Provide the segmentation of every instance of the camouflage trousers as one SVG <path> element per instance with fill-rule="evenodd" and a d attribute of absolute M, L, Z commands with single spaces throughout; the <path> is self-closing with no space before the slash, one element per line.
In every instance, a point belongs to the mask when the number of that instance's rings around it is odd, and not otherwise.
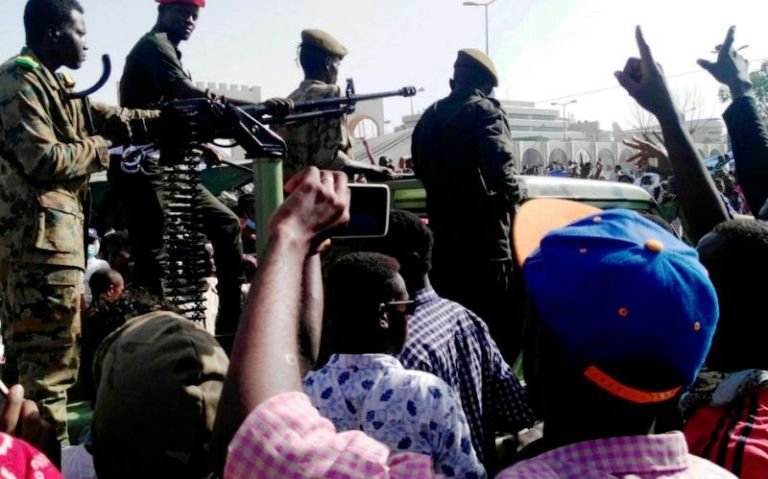
<path fill-rule="evenodd" d="M 5 333 L 6 363 L 3 372 L 4 380 L 9 384 L 21 383 L 25 390 L 25 396 L 37 403 L 43 417 L 56 426 L 58 438 L 62 444 L 68 444 L 67 425 L 67 391 L 77 380 L 80 357 L 78 339 L 81 329 L 80 317 L 81 271 L 75 268 L 46 265 L 15 263 L 10 265 L 8 277 L 5 286 L 5 308 L 9 318 Z"/>

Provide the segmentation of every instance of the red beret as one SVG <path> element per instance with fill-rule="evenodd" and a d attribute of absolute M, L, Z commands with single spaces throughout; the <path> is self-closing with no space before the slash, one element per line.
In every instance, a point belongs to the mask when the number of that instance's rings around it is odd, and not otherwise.
<path fill-rule="evenodd" d="M 206 6 L 206 0 L 156 0 L 156 2 L 162 5 L 167 4 L 173 4 L 177 3 L 194 5 L 201 8 Z"/>

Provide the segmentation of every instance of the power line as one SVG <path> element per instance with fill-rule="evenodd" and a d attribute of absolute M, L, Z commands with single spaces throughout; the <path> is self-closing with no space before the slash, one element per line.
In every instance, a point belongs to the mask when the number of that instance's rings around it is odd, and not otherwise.
<path fill-rule="evenodd" d="M 543 100 L 535 101 L 536 104 L 556 101 L 570 98 L 581 97 L 613 90 L 622 89 L 621 85 L 614 85 L 616 86 L 606 87 L 568 95 L 564 95 Z M 666 75 L 666 79 L 680 77 L 695 74 L 706 73 L 706 71 L 702 69 L 668 75 Z M 759 63 L 768 60 L 768 57 L 767 57 L 750 60 L 750 63 Z"/>

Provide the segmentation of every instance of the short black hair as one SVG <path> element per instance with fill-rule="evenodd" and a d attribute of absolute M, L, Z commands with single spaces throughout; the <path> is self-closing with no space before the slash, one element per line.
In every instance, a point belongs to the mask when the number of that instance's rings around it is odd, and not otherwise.
<path fill-rule="evenodd" d="M 38 45 L 44 38 L 47 30 L 51 27 L 61 27 L 71 20 L 71 12 L 74 10 L 84 14 L 84 9 L 77 0 L 28 0 L 24 13 L 24 23 L 26 35 L 26 42 L 28 46 Z"/>
<path fill-rule="evenodd" d="M 421 269 L 423 273 L 427 273 L 431 268 L 431 258 L 434 241 L 432 233 L 416 214 L 402 210 L 391 210 L 389 220 L 389 230 L 385 237 L 372 239 L 366 242 L 366 248 L 395 258 L 400 262 L 403 269 L 408 268 L 412 264 Z M 416 265 L 413 253 L 417 254 L 420 261 Z"/>
<path fill-rule="evenodd" d="M 100 243 L 100 248 L 101 256 L 110 261 L 113 255 L 122 250 L 131 251 L 130 242 L 128 234 L 126 231 L 114 231 L 103 236 Z"/>
<path fill-rule="evenodd" d="M 392 300 L 397 292 L 397 279 L 401 265 L 396 259 L 379 253 L 359 252 L 345 255 L 334 263 L 329 270 L 326 285 L 326 317 L 332 324 L 328 332 L 332 335 L 341 334 L 348 336 L 358 334 L 365 336 L 372 333 L 372 325 L 365 322 L 378 317 L 379 305 Z M 335 338 L 331 336 L 330 340 L 332 344 Z"/>
<path fill-rule="evenodd" d="M 246 193 L 238 198 L 236 208 L 236 213 L 241 216 L 242 216 L 253 210 L 254 206 L 255 198 L 252 193 Z"/>
<path fill-rule="evenodd" d="M 110 268 L 107 268 L 94 271 L 89 280 L 89 286 L 91 290 L 92 297 L 95 299 L 107 292 L 110 286 L 116 284 L 118 280 L 122 279 L 122 275 L 117 271 Z"/>
<path fill-rule="evenodd" d="M 730 220 L 716 226 L 713 231 L 723 239 L 715 248 L 702 254 L 701 258 L 716 289 L 720 311 L 720 318 L 707 363 L 709 368 L 725 372 L 732 372 L 745 369 L 768 369 L 768 356 L 764 351 L 764 340 L 768 333 L 768 320 L 761 312 L 764 308 L 763 298 L 766 292 L 765 282 L 758 276 L 768 269 L 768 222 L 757 220 Z M 755 272 L 757 277 L 745 272 L 746 268 Z"/>

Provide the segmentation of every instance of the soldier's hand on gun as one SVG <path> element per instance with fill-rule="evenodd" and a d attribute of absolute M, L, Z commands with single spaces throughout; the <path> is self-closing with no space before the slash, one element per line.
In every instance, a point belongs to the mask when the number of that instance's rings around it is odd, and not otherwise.
<path fill-rule="evenodd" d="M 199 154 L 203 162 L 210 168 L 221 165 L 222 161 L 222 154 L 220 150 L 214 146 L 207 144 L 199 144 L 195 147 L 194 151 Z"/>
<path fill-rule="evenodd" d="M 98 133 L 99 133 L 115 145 L 126 145 L 130 143 L 132 139 L 131 120 L 126 116 L 119 114 L 106 121 L 104 125 Z"/>
<path fill-rule="evenodd" d="M 346 174 L 340 171 L 327 171 L 311 167 L 295 175 L 286 184 L 285 189 L 289 194 L 285 201 L 271 217 L 268 227 L 269 236 L 273 237 L 279 233 L 285 234 L 298 241 L 311 243 L 334 227 L 345 225 L 349 220 L 350 193 Z"/>
<path fill-rule="evenodd" d="M 641 28 L 637 26 L 636 31 L 636 39 L 640 54 L 640 58 L 633 57 L 629 58 L 623 70 L 615 72 L 615 76 L 622 87 L 645 109 L 657 117 L 677 116 L 672 98 L 660 65 L 656 63 L 649 47 L 644 38 Z"/>
<path fill-rule="evenodd" d="M 398 178 L 399 176 L 396 171 L 390 168 L 381 166 L 376 166 L 371 170 L 365 172 L 366 178 L 372 181 L 388 181 L 393 180 Z"/>
<path fill-rule="evenodd" d="M 286 116 L 291 113 L 294 107 L 293 101 L 289 99 L 283 98 L 272 98 L 265 101 L 264 105 L 268 107 L 268 111 L 270 115 L 278 117 L 282 117 Z"/>
<path fill-rule="evenodd" d="M 53 426 L 41 418 L 36 404 L 32 401 L 24 399 L 24 390 L 22 386 L 16 385 L 8 390 L 0 421 L 0 431 L 19 438 L 34 446 L 44 453 L 55 464 L 60 464 L 60 445 L 57 440 L 56 432 Z"/>
<path fill-rule="evenodd" d="M 735 26 L 730 26 L 723 44 L 716 46 L 715 49 L 718 55 L 715 63 L 705 59 L 699 59 L 697 62 L 700 66 L 711 74 L 716 80 L 730 88 L 732 97 L 742 96 L 751 90 L 752 86 L 749 75 L 749 62 L 739 52 L 743 47 L 736 49 L 733 48 L 735 36 Z"/>
<path fill-rule="evenodd" d="M 628 162 L 632 162 L 637 161 L 637 166 L 642 167 L 648 165 L 650 159 L 654 158 L 658 159 L 660 163 L 669 161 L 668 160 L 666 148 L 662 145 L 658 145 L 654 143 L 634 136 L 632 139 L 623 140 L 623 144 L 638 151 L 626 160 Z"/>

